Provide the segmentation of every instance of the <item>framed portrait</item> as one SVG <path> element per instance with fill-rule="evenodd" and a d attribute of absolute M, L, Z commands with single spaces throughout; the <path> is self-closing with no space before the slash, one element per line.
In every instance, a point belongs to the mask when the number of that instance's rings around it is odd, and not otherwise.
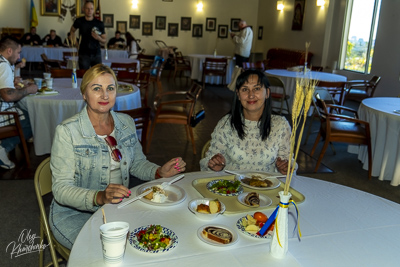
<path fill-rule="evenodd" d="M 116 21 L 116 30 L 122 32 L 120 33 L 125 34 L 127 31 L 127 22 L 125 21 Z"/>
<path fill-rule="evenodd" d="M 143 22 L 142 25 L 142 35 L 145 36 L 152 36 L 153 34 L 153 22 Z"/>
<path fill-rule="evenodd" d="M 155 29 L 161 30 L 165 30 L 166 28 L 166 17 L 164 16 L 156 16 L 155 25 Z"/>
<path fill-rule="evenodd" d="M 87 0 L 76 0 L 76 9 L 77 17 L 85 16 L 84 15 L 83 8 L 85 3 L 86 3 Z M 94 3 L 94 12 L 96 11 L 97 7 L 97 1 L 90 1 Z M 44 0 L 40 0 L 42 1 Z"/>
<path fill-rule="evenodd" d="M 305 5 L 305 0 L 295 0 L 294 5 L 294 15 L 292 23 L 292 30 L 301 31 L 302 29 L 304 13 Z"/>
<path fill-rule="evenodd" d="M 184 31 L 190 31 L 191 29 L 191 17 L 181 17 L 181 30 Z"/>
<path fill-rule="evenodd" d="M 103 19 L 104 27 L 107 28 L 113 28 L 114 26 L 114 15 L 112 14 L 103 14 Z"/>
<path fill-rule="evenodd" d="M 263 34 L 263 26 L 259 26 L 258 29 L 258 40 L 262 40 Z"/>
<path fill-rule="evenodd" d="M 136 29 L 140 29 L 140 15 L 130 15 L 129 18 L 129 28 Z"/>
<path fill-rule="evenodd" d="M 206 31 L 216 31 L 216 18 L 206 18 Z"/>
<path fill-rule="evenodd" d="M 238 32 L 240 30 L 239 27 L 239 23 L 241 19 L 235 18 L 233 19 L 231 19 L 231 31 L 234 32 Z"/>
<path fill-rule="evenodd" d="M 227 38 L 228 36 L 228 25 L 219 25 L 218 28 L 218 38 Z"/>
<path fill-rule="evenodd" d="M 201 24 L 193 24 L 193 26 L 192 37 L 196 37 L 198 38 L 202 37 L 203 33 L 203 25 Z"/>
<path fill-rule="evenodd" d="M 61 5 L 61 0 L 40 0 L 41 8 L 41 15 L 44 16 L 56 16 L 60 15 Z"/>
<path fill-rule="evenodd" d="M 178 37 L 179 24 L 177 23 L 168 23 L 168 36 L 173 37 Z"/>

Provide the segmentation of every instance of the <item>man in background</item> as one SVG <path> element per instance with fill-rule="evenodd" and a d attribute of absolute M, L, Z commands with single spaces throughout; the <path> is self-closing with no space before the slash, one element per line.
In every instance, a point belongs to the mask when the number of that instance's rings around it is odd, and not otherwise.
<path fill-rule="evenodd" d="M 115 33 L 115 37 L 111 38 L 108 43 L 107 47 L 110 49 L 116 49 L 120 48 L 123 49 L 125 45 L 125 41 L 122 37 L 121 39 L 121 33 L 120 31 L 116 31 Z"/>
<path fill-rule="evenodd" d="M 62 40 L 57 34 L 56 36 L 56 32 L 53 28 L 51 31 L 50 29 L 50 34 L 47 35 L 43 38 L 42 43 L 46 43 L 47 47 L 48 46 L 58 47 L 63 45 Z"/>
<path fill-rule="evenodd" d="M 248 62 L 251 50 L 253 37 L 253 32 L 250 26 L 247 25 L 246 21 L 242 20 L 240 20 L 239 25 L 239 33 L 231 33 L 232 40 L 235 45 L 235 49 L 234 50 L 236 61 L 236 65 L 240 67 L 243 67 L 243 62 Z"/>
<path fill-rule="evenodd" d="M 29 94 L 33 94 L 36 93 L 38 88 L 35 84 L 25 83 L 18 77 L 14 78 L 14 66 L 20 57 L 21 50 L 21 46 L 18 41 L 18 40 L 12 37 L 5 37 L 0 40 L 0 111 L 18 112 L 20 121 L 22 127 L 25 139 L 28 139 L 32 137 L 32 132 L 27 112 L 17 107 L 15 103 Z M 0 167 L 7 169 L 11 169 L 15 167 L 15 164 L 9 160 L 7 153 L 11 151 L 20 141 L 19 137 L 12 137 L 0 140 Z M 15 124 L 14 117 L 7 115 L 0 115 L 0 127 Z"/>
<path fill-rule="evenodd" d="M 36 34 L 36 27 L 31 27 L 30 32 L 25 34 L 24 34 L 20 41 L 24 45 L 29 45 L 34 46 L 41 45 L 41 40 L 40 36 Z"/>

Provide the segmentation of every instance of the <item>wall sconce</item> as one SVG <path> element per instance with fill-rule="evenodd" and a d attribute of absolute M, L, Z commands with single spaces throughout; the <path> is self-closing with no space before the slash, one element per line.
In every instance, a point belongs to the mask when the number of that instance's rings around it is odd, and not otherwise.
<path fill-rule="evenodd" d="M 277 10 L 282 11 L 283 11 L 284 7 L 283 1 L 277 1 Z"/>
<path fill-rule="evenodd" d="M 325 0 L 316 0 L 316 6 L 320 7 L 324 7 L 325 3 Z"/>
<path fill-rule="evenodd" d="M 196 4 L 197 8 L 197 11 L 203 11 L 203 5 L 202 1 L 198 1 L 197 6 Z"/>
<path fill-rule="evenodd" d="M 132 8 L 138 8 L 138 0 L 132 0 Z"/>

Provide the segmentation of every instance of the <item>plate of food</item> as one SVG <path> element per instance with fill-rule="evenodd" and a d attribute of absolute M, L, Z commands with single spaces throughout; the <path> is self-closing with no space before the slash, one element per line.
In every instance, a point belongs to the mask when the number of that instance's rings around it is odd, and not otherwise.
<path fill-rule="evenodd" d="M 221 179 L 217 179 L 217 180 L 210 181 L 206 186 L 209 191 L 218 195 L 225 196 L 235 196 L 239 195 L 243 192 L 243 188 L 240 184 L 242 183 L 239 181 L 233 181 Z"/>
<path fill-rule="evenodd" d="M 235 178 L 238 181 L 240 181 L 241 185 L 245 186 L 245 187 L 257 190 L 269 190 L 274 189 L 280 186 L 281 182 L 277 179 L 277 176 L 285 177 L 285 175 L 276 175 L 267 173 L 255 172 L 244 172 L 240 174 L 242 175 L 236 175 Z"/>
<path fill-rule="evenodd" d="M 240 203 L 248 207 L 256 208 L 259 207 L 266 207 L 271 205 L 272 204 L 272 200 L 267 196 L 256 192 L 244 192 L 238 196 L 237 199 Z"/>
<path fill-rule="evenodd" d="M 197 232 L 199 239 L 208 244 L 216 246 L 230 246 L 234 244 L 238 241 L 238 237 L 237 233 L 228 227 L 223 225 L 206 225 L 201 227 L 200 227 Z"/>
<path fill-rule="evenodd" d="M 126 91 L 128 92 L 133 91 L 133 86 L 130 84 L 124 84 L 118 83 L 118 91 Z"/>
<path fill-rule="evenodd" d="M 144 196 L 140 200 L 148 204 L 154 205 L 161 206 L 175 205 L 180 203 L 186 199 L 186 192 L 180 187 L 174 184 L 170 185 L 163 190 L 160 183 L 154 182 L 156 183 L 147 183 L 143 185 L 138 188 L 136 194 L 139 195 L 145 192 L 145 191 L 149 191 L 149 194 Z"/>
<path fill-rule="evenodd" d="M 239 218 L 239 219 L 236 224 L 237 227 L 239 231 L 248 236 L 253 237 L 259 239 L 271 239 L 274 227 L 274 224 L 271 225 L 267 231 L 265 235 L 262 236 L 257 234 L 268 218 L 266 215 L 260 212 L 255 212 L 254 215 L 249 215 L 249 214 L 243 217 Z"/>
<path fill-rule="evenodd" d="M 178 243 L 178 237 L 174 232 L 167 228 L 160 225 L 150 225 L 146 226 L 140 227 L 132 231 L 129 236 L 129 242 L 131 246 L 140 251 L 148 253 L 161 253 L 166 252 L 176 247 Z"/>

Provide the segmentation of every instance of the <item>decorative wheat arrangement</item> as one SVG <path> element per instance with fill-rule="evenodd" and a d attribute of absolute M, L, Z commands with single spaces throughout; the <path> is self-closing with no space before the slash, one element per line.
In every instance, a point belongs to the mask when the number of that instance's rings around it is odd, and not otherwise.
<path fill-rule="evenodd" d="M 71 47 L 72 54 L 72 58 L 71 58 L 73 69 L 77 69 L 77 64 L 78 52 L 80 45 L 82 39 L 80 35 L 78 46 L 76 43 L 76 39 L 77 38 L 73 37 L 70 44 L 69 38 L 66 38 L 67 44 L 70 49 Z"/>

